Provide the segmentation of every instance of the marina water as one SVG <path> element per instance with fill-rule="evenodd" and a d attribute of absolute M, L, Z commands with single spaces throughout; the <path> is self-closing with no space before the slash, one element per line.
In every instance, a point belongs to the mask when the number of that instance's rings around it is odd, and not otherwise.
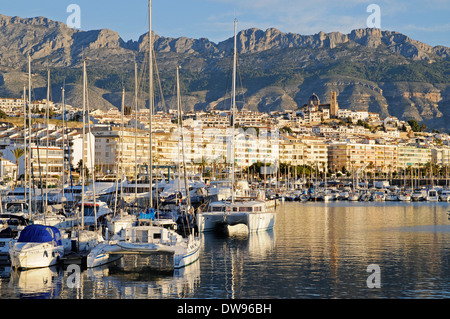
<path fill-rule="evenodd" d="M 119 261 L 104 267 L 82 270 L 76 286 L 70 285 L 71 272 L 57 267 L 14 272 L 7 265 L 1 269 L 0 299 L 38 298 L 53 299 L 172 299 L 186 298 L 207 299 L 254 299 L 385 298 L 450 298 L 450 221 L 447 216 L 448 202 L 287 202 L 276 207 L 276 224 L 273 230 L 253 234 L 233 233 L 228 236 L 212 233 L 202 234 L 202 252 L 199 260 L 185 269 L 169 273 L 158 272 L 144 268 L 142 260 L 132 256 L 125 256 Z M 369 283 L 372 273 L 370 265 L 379 266 L 379 288 L 371 288 Z"/>

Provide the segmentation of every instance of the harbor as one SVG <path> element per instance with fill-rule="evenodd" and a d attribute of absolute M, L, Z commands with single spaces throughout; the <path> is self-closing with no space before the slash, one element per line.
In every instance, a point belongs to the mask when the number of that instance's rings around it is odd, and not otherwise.
<path fill-rule="evenodd" d="M 254 44 L 270 33 L 287 43 L 276 29 L 261 32 L 250 48 L 243 39 L 256 30 L 238 33 L 238 20 L 234 18 L 232 37 L 218 46 L 206 39 L 183 44 L 155 34 L 152 22 L 152 1 L 148 0 L 146 31 L 137 41 L 124 41 L 112 31 L 93 31 L 88 39 L 82 30 L 63 29 L 79 47 L 70 52 L 71 62 L 55 57 L 42 69 L 43 52 L 24 51 L 15 63 L 20 64 L 21 81 L 0 74 L 0 85 L 14 83 L 15 90 L 24 84 L 14 99 L 0 99 L 0 299 L 233 299 L 379 299 L 450 298 L 449 242 L 450 238 L 450 136 L 443 127 L 427 128 L 431 115 L 445 118 L 439 109 L 447 94 L 407 92 L 366 83 L 363 91 L 343 89 L 353 77 L 338 78 L 339 73 L 354 69 L 345 67 L 333 71 L 333 84 L 325 83 L 326 74 L 316 70 L 305 71 L 309 60 L 321 61 L 315 68 L 325 68 L 327 56 L 353 56 L 352 45 L 366 55 L 366 41 L 356 40 L 356 31 L 346 41 L 326 47 L 309 48 L 299 43 L 276 49 L 279 55 L 285 51 L 294 56 L 310 49 L 309 58 L 295 58 L 298 70 L 288 67 L 277 76 L 274 60 L 260 72 L 251 66 L 271 61 L 269 39 L 264 48 Z M 393 104 L 415 106 L 408 98 L 433 99 L 433 111 L 414 112 L 393 110 L 389 98 L 403 96 Z M 22 18 L 12 19 L 17 25 L 42 26 L 41 18 L 27 24 Z M 443 47 L 427 60 L 438 64 Z M 278 87 L 261 85 L 275 77 Z M 192 309 L 185 303 L 180 313 L 189 313 Z M 216 74 L 206 79 L 203 74 L 213 69 Z M 257 58 L 248 60 L 253 50 L 257 50 Z M 214 89 L 206 89 L 206 82 L 214 82 Z M 416 63 L 418 56 L 403 65 Z M 67 28 L 58 22 L 53 28 Z M 254 89 L 238 87 L 250 84 Z M 320 33 L 322 43 L 327 35 Z"/>
<path fill-rule="evenodd" d="M 450 269 L 447 262 L 449 257 L 447 244 L 450 237 L 450 226 L 447 216 L 447 203 L 439 202 L 334 202 L 286 202 L 276 208 L 277 222 L 273 230 L 249 234 L 236 233 L 227 237 L 214 233 L 204 233 L 201 237 L 201 255 L 198 262 L 184 268 L 165 273 L 148 270 L 134 271 L 143 263 L 134 256 L 129 256 L 105 266 L 82 270 L 78 288 L 69 288 L 69 274 L 62 266 L 15 272 L 7 266 L 2 266 L 0 292 L 1 299 L 33 298 L 52 299 L 170 299 L 212 298 L 216 299 L 269 298 L 275 299 L 384 298 L 400 299 L 405 298 L 448 298 Z M 381 271 L 381 289 L 368 289 L 366 281 L 369 275 L 366 270 L 370 264 L 379 264 Z"/>

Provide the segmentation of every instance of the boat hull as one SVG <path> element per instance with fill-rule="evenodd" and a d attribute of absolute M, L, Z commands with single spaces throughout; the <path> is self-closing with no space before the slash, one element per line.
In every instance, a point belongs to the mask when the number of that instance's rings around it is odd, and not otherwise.
<path fill-rule="evenodd" d="M 197 219 L 199 232 L 204 232 L 213 231 L 221 227 L 238 225 L 239 224 L 246 224 L 249 232 L 254 232 L 268 230 L 273 228 L 275 223 L 275 213 L 273 212 L 254 213 L 254 212 L 249 213 L 241 212 L 236 213 L 212 212 L 207 212 L 203 213 L 197 213 Z"/>
<path fill-rule="evenodd" d="M 173 268 L 176 269 L 182 268 L 195 262 L 199 258 L 200 250 L 200 240 L 194 239 L 188 242 L 186 247 L 160 245 L 148 243 L 136 243 L 116 241 L 102 243 L 95 247 L 89 254 L 87 258 L 87 268 L 93 268 L 98 267 L 117 260 L 125 255 L 158 255 L 167 254 L 173 256 Z"/>
<path fill-rule="evenodd" d="M 174 268 L 177 269 L 183 268 L 197 261 L 199 258 L 201 246 L 200 240 L 196 239 L 194 239 L 189 241 L 187 249 L 181 253 L 177 254 L 174 254 Z"/>
<path fill-rule="evenodd" d="M 64 254 L 64 245 L 55 246 L 53 243 L 18 243 L 18 242 L 10 246 L 9 253 L 12 267 L 16 269 L 29 269 L 49 267 L 59 263 Z"/>

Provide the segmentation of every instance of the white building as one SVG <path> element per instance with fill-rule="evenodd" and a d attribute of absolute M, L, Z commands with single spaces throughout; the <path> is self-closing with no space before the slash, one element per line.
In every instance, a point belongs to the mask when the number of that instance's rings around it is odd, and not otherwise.
<path fill-rule="evenodd" d="M 0 180 L 16 180 L 17 176 L 17 165 L 13 162 L 4 158 L 0 158 Z"/>

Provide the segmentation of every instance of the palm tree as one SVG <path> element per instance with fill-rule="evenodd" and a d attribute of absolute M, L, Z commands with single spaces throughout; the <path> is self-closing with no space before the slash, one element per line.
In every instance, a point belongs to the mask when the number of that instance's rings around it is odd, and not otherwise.
<path fill-rule="evenodd" d="M 18 178 L 19 176 L 18 172 L 19 170 L 19 161 L 21 157 L 25 154 L 25 150 L 23 148 L 19 148 L 19 147 L 11 151 L 13 154 L 16 160 L 17 170 L 15 185 L 14 187 L 16 187 Z"/>

